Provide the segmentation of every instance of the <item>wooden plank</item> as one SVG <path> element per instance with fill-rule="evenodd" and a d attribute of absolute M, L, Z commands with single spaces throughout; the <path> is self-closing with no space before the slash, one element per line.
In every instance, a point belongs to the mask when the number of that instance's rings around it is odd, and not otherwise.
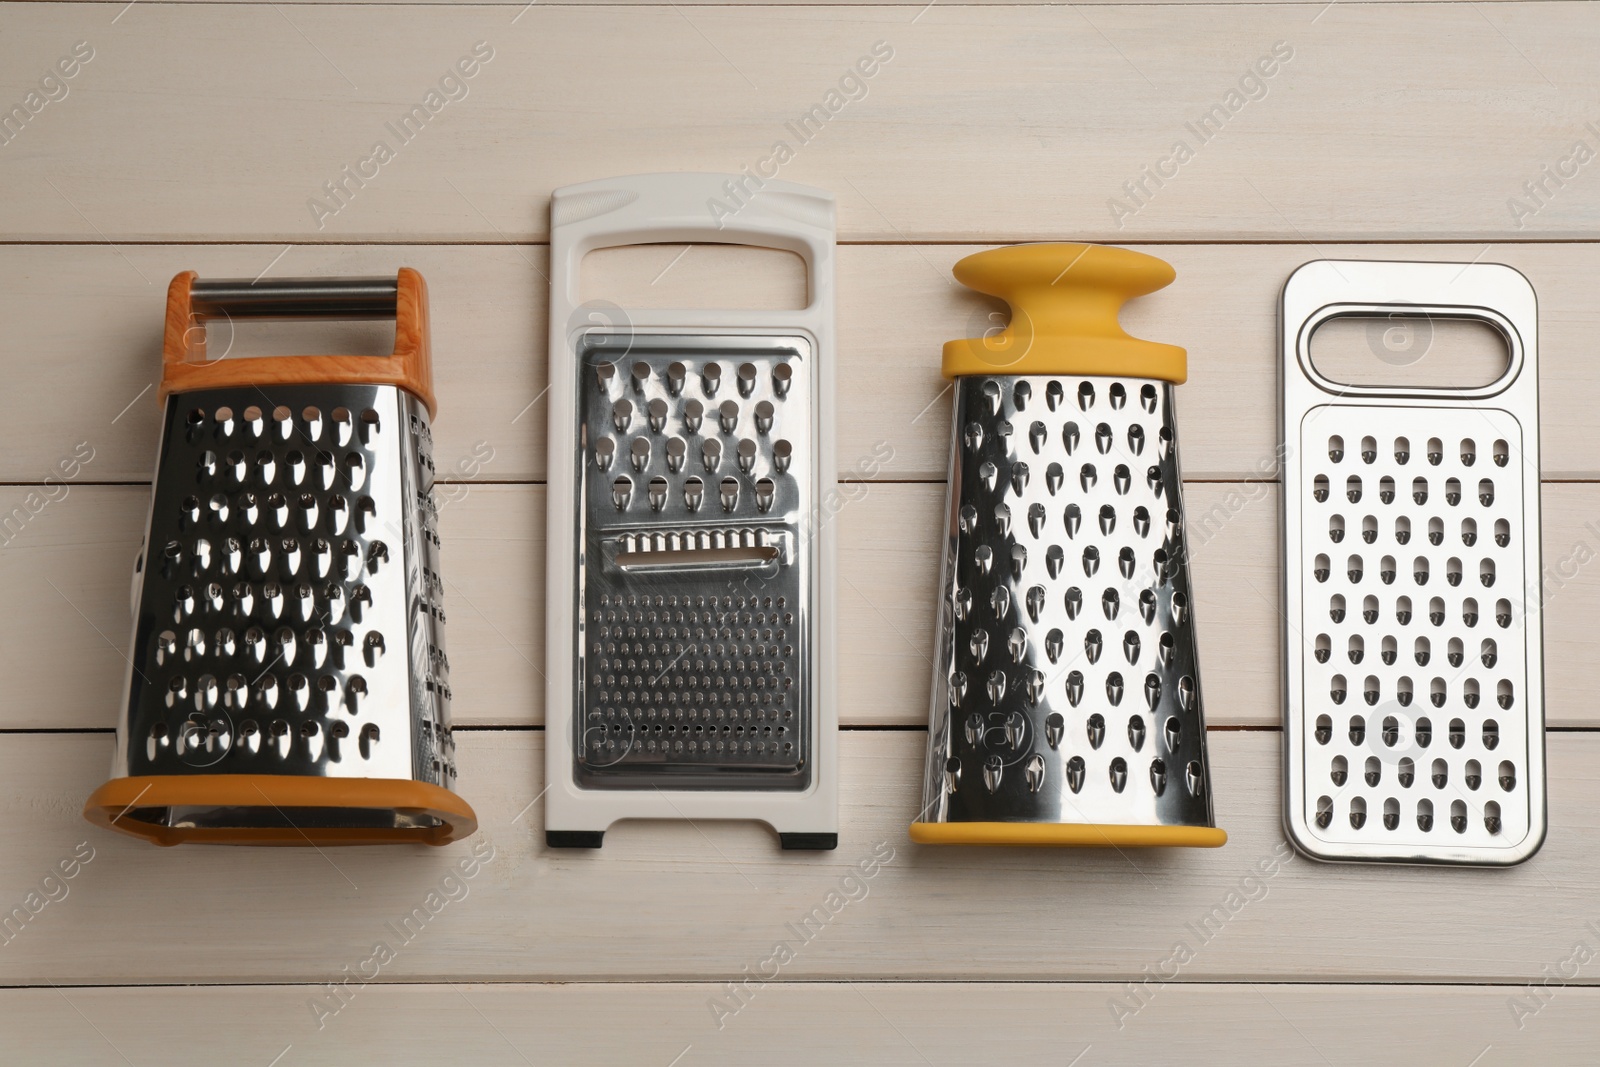
<path fill-rule="evenodd" d="M 1403 1067 L 1424 1063 L 1584 1062 L 1591 1052 L 1600 991 L 1584 986 L 1557 987 L 1544 1007 L 1517 1028 L 1511 1006 L 1530 999 L 1521 986 L 1178 984 L 1161 987 L 1142 1011 L 1117 1026 L 1110 1006 L 1119 999 L 1119 986 L 1079 983 L 778 982 L 765 985 L 718 1028 L 712 1007 L 728 996 L 718 983 L 368 986 L 318 1030 L 311 1004 L 328 991 L 312 985 L 122 989 L 115 988 L 17 989 L 0 992 L 0 1014 L 17 1061 L 124 1067 L 126 1063 L 211 1064 L 217 1047 L 226 1047 L 235 1062 L 267 1064 L 280 1053 L 284 1064 L 344 1066 L 357 1048 L 363 1060 L 401 1067 L 456 1061 L 488 1066 L 545 1063 L 703 1065 L 708 1063 L 798 1065 L 832 1062 L 918 1067 L 992 1062 L 997 1053 L 1041 1063 L 1167 1063 L 1178 1045 L 1185 1065 L 1231 1067 L 1245 1059 L 1273 1063 L 1331 1062 Z"/>
<path fill-rule="evenodd" d="M 1130 981 L 1163 967 L 1193 981 L 1530 982 L 1598 938 L 1593 902 L 1600 831 L 1595 822 L 1600 735 L 1559 733 L 1550 737 L 1550 835 L 1543 852 L 1521 868 L 1483 871 L 1367 866 L 1329 867 L 1290 857 L 1280 829 L 1279 736 L 1270 732 L 1213 732 L 1210 749 L 1217 820 L 1232 836 L 1224 849 L 1145 852 L 921 848 L 908 843 L 906 827 L 918 808 L 925 747 L 923 731 L 847 732 L 841 741 L 841 843 L 834 853 L 784 854 L 768 831 L 750 824 L 619 824 L 599 852 L 546 851 L 541 842 L 542 732 L 470 732 L 460 738 L 461 789 L 482 818 L 480 839 L 443 849 L 159 848 L 88 826 L 77 809 L 105 775 L 111 740 L 89 735 L 0 735 L 0 856 L 0 915 L 26 902 L 63 859 L 81 858 L 65 898 L 40 906 L 0 951 L 9 984 L 163 984 L 337 981 L 391 941 L 384 982 L 730 980 L 758 971 L 781 939 L 798 943 L 780 972 L 786 981 L 881 979 Z M 476 846 L 483 862 L 469 879 L 455 867 Z M 431 912 L 408 929 L 390 930 L 419 906 Z"/>
<path fill-rule="evenodd" d="M 49 355 L 14 361 L 0 405 L 9 445 L 0 456 L 0 481 L 40 482 L 84 442 L 95 450 L 81 477 L 96 481 L 146 481 L 153 469 L 159 414 L 154 400 L 165 281 L 184 268 L 212 277 L 253 277 L 270 266 L 277 275 L 386 273 L 406 264 L 423 270 L 431 289 L 439 412 L 435 438 L 440 470 L 448 477 L 500 481 L 545 477 L 546 249 L 542 246 L 179 246 L 146 247 L 0 246 L 0 319 L 11 324 L 8 351 Z M 1600 479 L 1600 364 L 1591 357 L 1600 315 L 1587 280 L 1600 263 L 1600 244 L 1499 245 L 1348 246 L 1178 245 L 1151 249 L 1177 266 L 1178 280 L 1168 290 L 1130 305 L 1123 319 L 1131 333 L 1188 346 L 1191 379 L 1179 391 L 1181 452 L 1186 477 L 1205 479 L 1270 478 L 1277 436 L 1277 297 L 1291 270 L 1318 257 L 1500 261 L 1524 271 L 1538 290 L 1541 305 L 1543 458 L 1545 478 Z M 937 366 L 943 341 L 991 328 L 1002 308 L 952 281 L 949 269 L 971 246 L 844 246 L 839 254 L 840 332 L 837 453 L 842 477 L 860 479 L 870 458 L 893 451 L 879 478 L 943 481 L 949 441 L 949 399 Z M 655 246 L 608 258 L 594 280 L 595 292 L 622 301 L 647 291 L 655 301 L 691 301 L 736 287 L 753 300 L 781 298 L 787 278 L 751 271 L 755 259 L 693 253 L 672 264 L 682 246 Z M 286 337 L 251 335 L 251 353 L 282 352 L 284 343 L 321 344 L 323 350 L 381 348 L 370 329 L 268 324 Z"/>
<path fill-rule="evenodd" d="M 74 5 L 15 5 L 0 50 L 0 101 L 18 102 L 77 40 L 97 50 L 64 99 L 43 106 L 7 148 L 8 196 L 0 209 L 0 233 L 41 240 L 213 240 L 526 239 L 546 234 L 545 196 L 557 185 L 636 170 L 773 168 L 778 140 L 793 153 L 781 175 L 838 191 L 841 234 L 854 240 L 1193 239 L 1304 240 L 1585 238 L 1600 219 L 1600 182 L 1574 175 L 1521 219 L 1507 206 L 1547 165 L 1570 170 L 1574 140 L 1587 137 L 1600 76 L 1590 60 L 1600 31 L 1600 11 L 1585 3 L 1373 4 L 1116 6 L 1087 15 L 1070 5 L 887 7 L 535 7 L 416 6 L 138 5 L 121 15 Z M 819 105 L 881 40 L 894 57 L 803 139 L 786 127 Z M 388 132 L 482 40 L 495 57 L 460 88 L 448 83 L 414 137 Z M 1273 77 L 1229 98 L 1279 41 L 1294 55 Z M 307 207 L 335 178 L 348 184 L 332 218 Z M 1215 135 L 1188 131 L 1216 107 Z M 1159 189 L 1143 175 L 1147 165 L 1172 174 Z M 1118 196 L 1139 209 L 1129 219 L 1111 208 Z M 341 174 L 369 160 L 360 187 Z"/>
<path fill-rule="evenodd" d="M 129 578 L 149 500 L 140 487 L 80 487 L 45 510 L 0 552 L 0 599 L 28 608 L 10 614 L 0 630 L 0 669 L 10 680 L 10 698 L 0 705 L 0 729 L 111 728 L 127 668 Z M 477 486 L 444 506 L 442 524 L 456 723 L 473 727 L 543 723 L 544 603 L 544 492 L 542 487 Z M 838 512 L 841 570 L 838 650 L 841 667 L 841 721 L 847 725 L 916 726 L 926 724 L 942 486 L 892 484 L 868 486 Z M 1277 490 L 1266 484 L 1190 483 L 1184 490 L 1190 523 L 1207 711 L 1212 726 L 1275 726 L 1281 721 Z M 1589 666 L 1600 603 L 1600 531 L 1600 485 L 1551 484 L 1544 496 L 1547 714 L 1553 727 L 1600 727 Z"/>

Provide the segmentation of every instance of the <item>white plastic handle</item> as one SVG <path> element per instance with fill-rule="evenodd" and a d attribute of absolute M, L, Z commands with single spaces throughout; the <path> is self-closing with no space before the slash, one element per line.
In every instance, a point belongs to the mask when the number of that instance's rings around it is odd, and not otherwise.
<path fill-rule="evenodd" d="M 759 182 L 751 176 L 704 173 L 661 173 L 603 179 L 560 188 L 551 197 L 551 255 L 556 277 L 565 279 L 564 303 L 576 308 L 579 267 L 584 256 L 599 248 L 655 243 L 719 243 L 783 249 L 800 255 L 807 264 L 809 312 L 830 302 L 835 209 L 832 195 L 824 191 L 776 179 Z"/>

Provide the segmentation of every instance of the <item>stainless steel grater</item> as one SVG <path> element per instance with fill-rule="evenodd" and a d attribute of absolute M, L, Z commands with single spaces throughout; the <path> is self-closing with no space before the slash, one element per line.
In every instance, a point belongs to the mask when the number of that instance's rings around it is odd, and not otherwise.
<path fill-rule="evenodd" d="M 710 175 L 656 175 L 591 183 L 557 191 L 552 206 L 551 452 L 547 842 L 552 846 L 600 847 L 606 827 L 620 818 L 757 818 L 774 825 L 785 848 L 833 848 L 836 842 L 831 635 L 831 533 L 820 519 L 819 503 L 832 482 L 828 416 L 832 351 L 832 201 L 825 193 L 772 182 L 721 227 L 707 206 L 729 179 Z M 670 241 L 754 244 L 792 249 L 805 257 L 811 280 L 810 306 L 799 312 L 689 312 L 610 308 L 598 325 L 575 292 L 581 256 L 598 247 Z"/>
<path fill-rule="evenodd" d="M 1537 314 L 1535 293 L 1519 271 L 1497 264 L 1316 261 L 1301 267 L 1289 278 L 1282 295 L 1282 425 L 1287 457 L 1284 468 L 1286 711 L 1285 728 L 1286 826 L 1297 847 L 1314 859 L 1509 866 L 1536 853 L 1546 833 L 1540 570 Z M 1317 328 L 1338 316 L 1464 318 L 1489 324 L 1504 338 L 1510 358 L 1503 374 L 1487 386 L 1460 388 L 1361 386 L 1329 381 L 1311 361 L 1310 340 Z"/>
<path fill-rule="evenodd" d="M 199 282 L 192 271 L 176 276 L 169 291 L 162 380 L 163 428 L 150 516 L 134 586 L 135 628 L 111 779 L 89 799 L 84 812 L 91 821 L 163 844 L 194 842 L 261 844 L 417 842 L 440 844 L 473 833 L 477 819 L 452 790 L 456 774 L 429 424 L 433 403 L 425 283 L 409 268 L 395 278 Z M 308 356 L 207 360 L 205 322 L 220 318 L 396 318 L 395 352 L 389 357 Z"/>
<path fill-rule="evenodd" d="M 1174 387 L 1185 379 L 1184 350 L 1130 338 L 1116 322 L 1123 300 L 1162 288 L 1174 277 L 1170 266 L 1152 256 L 1110 247 L 1056 244 L 1001 248 L 965 258 L 954 269 L 959 281 L 1011 303 L 1012 323 L 1000 335 L 947 344 L 943 370 L 955 383 L 953 439 L 924 803 L 910 834 L 923 843 L 1079 845 L 1222 845 L 1227 835 L 1214 826 L 1177 453 Z"/>

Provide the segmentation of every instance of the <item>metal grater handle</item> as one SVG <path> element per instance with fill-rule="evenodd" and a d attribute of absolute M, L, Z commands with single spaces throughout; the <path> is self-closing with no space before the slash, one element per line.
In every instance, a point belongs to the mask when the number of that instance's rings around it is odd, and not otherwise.
<path fill-rule="evenodd" d="M 264 281 L 238 279 L 195 281 L 190 290 L 192 314 L 200 320 L 221 317 L 271 319 L 317 318 L 336 319 L 383 319 L 397 316 L 398 285 L 395 277 L 361 277 L 357 278 L 292 278 Z"/>
<path fill-rule="evenodd" d="M 1360 398 L 1408 398 L 1456 402 L 1499 395 L 1513 388 L 1536 389 L 1537 382 L 1518 381 L 1536 334 L 1537 300 L 1531 284 L 1516 268 L 1490 263 L 1385 262 L 1317 260 L 1300 266 L 1285 283 L 1280 302 L 1281 329 L 1285 352 L 1284 372 L 1297 388 L 1306 385 L 1348 401 Z M 1451 387 L 1364 385 L 1331 381 L 1316 369 L 1310 354 L 1311 338 L 1319 327 L 1338 317 L 1378 317 L 1394 313 L 1420 317 L 1471 320 L 1489 325 L 1505 339 L 1509 358 L 1504 372 L 1493 381 L 1480 386 Z"/>
<path fill-rule="evenodd" d="M 291 384 L 362 384 L 399 386 L 426 403 L 430 417 L 437 414 L 432 382 L 427 287 L 420 274 L 411 268 L 401 268 L 394 280 L 373 278 L 289 279 L 254 284 L 236 280 L 201 282 L 193 270 L 176 275 L 169 286 L 163 349 L 163 370 L 159 393 L 163 403 L 169 395 L 202 389 Z M 336 319 L 392 317 L 396 320 L 394 349 L 390 356 L 323 355 L 234 358 L 207 352 L 207 319 L 239 317 L 274 319 L 310 317 Z"/>

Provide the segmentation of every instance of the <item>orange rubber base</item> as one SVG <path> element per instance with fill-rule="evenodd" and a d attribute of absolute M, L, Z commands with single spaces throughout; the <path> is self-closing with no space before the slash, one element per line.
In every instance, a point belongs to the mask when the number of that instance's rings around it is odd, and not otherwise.
<path fill-rule="evenodd" d="M 924 844 L 1007 846 L 1104 847 L 1220 847 L 1228 841 L 1226 831 L 1212 827 L 1155 825 L 1009 823 L 1005 822 L 926 823 L 911 823 L 910 834 L 913 841 Z"/>
<path fill-rule="evenodd" d="M 91 823 L 167 846 L 185 843 L 260 845 L 340 845 L 410 843 L 441 845 L 470 836 L 478 827 L 474 810 L 453 792 L 438 786 L 413 780 L 303 777 L 272 775 L 165 775 L 119 778 L 108 781 L 89 797 L 83 813 Z M 280 827 L 170 827 L 131 817 L 135 809 L 173 807 L 274 808 L 287 824 Z M 389 811 L 439 820 L 432 826 L 381 828 L 297 827 L 294 817 L 297 808 L 350 808 Z"/>

